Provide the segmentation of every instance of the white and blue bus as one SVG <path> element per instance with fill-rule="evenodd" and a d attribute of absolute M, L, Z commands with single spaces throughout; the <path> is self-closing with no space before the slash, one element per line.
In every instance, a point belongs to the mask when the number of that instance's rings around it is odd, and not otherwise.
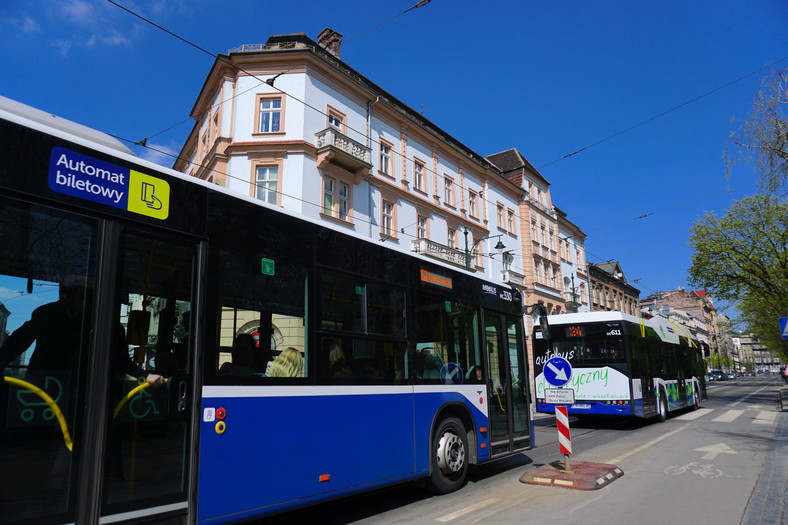
<path fill-rule="evenodd" d="M 572 366 L 572 376 L 563 388 L 573 389 L 574 403 L 568 406 L 568 412 L 577 416 L 590 415 L 632 416 L 643 418 L 655 417 L 663 421 L 671 411 L 688 407 L 697 408 L 706 395 L 705 368 L 700 346 L 688 329 L 658 317 L 645 319 L 615 311 L 572 313 L 549 316 L 549 339 L 544 337 L 538 325 L 533 333 L 536 408 L 538 412 L 553 413 L 556 405 L 548 403 L 545 390 L 553 387 L 545 380 L 544 366 L 552 357 L 564 357 Z"/>
<path fill-rule="evenodd" d="M 477 279 L 473 274 L 342 233 L 283 210 L 138 159 L 116 139 L 0 97 L 0 368 L 3 372 L 0 401 L 0 523 L 224 523 L 244 521 L 402 482 L 422 480 L 435 492 L 448 493 L 462 487 L 469 467 L 531 448 L 528 369 L 524 351 L 522 296 L 515 289 Z"/>

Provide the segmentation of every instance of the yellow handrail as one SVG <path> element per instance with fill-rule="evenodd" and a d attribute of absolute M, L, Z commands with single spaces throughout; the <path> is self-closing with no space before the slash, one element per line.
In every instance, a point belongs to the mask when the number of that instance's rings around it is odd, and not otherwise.
<path fill-rule="evenodd" d="M 69 432 L 67 423 L 63 414 L 59 407 L 52 397 L 43 390 L 29 382 L 16 378 L 8 376 L 4 376 L 4 382 L 26 389 L 37 395 L 50 407 L 57 418 L 62 432 L 65 444 L 69 451 L 72 451 L 73 443 Z"/>
<path fill-rule="evenodd" d="M 136 395 L 144 389 L 149 387 L 151 383 L 143 382 L 140 384 L 125 395 L 116 406 L 113 413 L 113 421 L 122 409 L 124 405 Z M 165 383 L 168 381 L 168 378 L 162 378 Z"/>

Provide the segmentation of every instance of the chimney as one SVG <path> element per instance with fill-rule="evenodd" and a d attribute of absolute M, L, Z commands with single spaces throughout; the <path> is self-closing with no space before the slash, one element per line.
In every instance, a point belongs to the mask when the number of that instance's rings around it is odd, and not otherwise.
<path fill-rule="evenodd" d="M 340 57 L 340 47 L 343 35 L 329 28 L 325 28 L 318 36 L 318 43 L 332 54 L 338 58 Z"/>

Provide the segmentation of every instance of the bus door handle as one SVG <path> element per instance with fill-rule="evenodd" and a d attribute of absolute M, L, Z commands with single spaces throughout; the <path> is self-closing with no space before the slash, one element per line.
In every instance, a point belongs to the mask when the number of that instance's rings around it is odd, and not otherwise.
<path fill-rule="evenodd" d="M 178 396 L 177 411 L 182 414 L 186 411 L 187 405 L 186 407 L 187 387 L 187 383 L 185 380 L 181 380 L 178 385 Z"/>

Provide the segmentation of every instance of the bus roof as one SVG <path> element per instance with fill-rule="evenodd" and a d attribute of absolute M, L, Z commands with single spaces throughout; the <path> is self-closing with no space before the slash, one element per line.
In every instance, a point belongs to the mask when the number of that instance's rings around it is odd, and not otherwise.
<path fill-rule="evenodd" d="M 662 340 L 677 343 L 680 337 L 684 337 L 692 341 L 694 346 L 697 338 L 689 328 L 661 317 L 640 318 L 618 311 L 595 311 L 593 312 L 571 313 L 548 316 L 548 322 L 550 326 L 560 326 L 570 324 L 621 321 L 626 321 L 653 329 Z"/>
<path fill-rule="evenodd" d="M 95 144 L 99 144 L 125 154 L 134 156 L 133 152 L 120 141 L 107 134 L 24 104 L 0 95 L 0 115 L 10 120 L 14 120 L 11 116 L 15 115 L 27 119 L 26 125 L 30 126 L 31 122 L 43 124 L 48 132 L 53 129 L 63 131 L 69 135 L 85 139 Z"/>

